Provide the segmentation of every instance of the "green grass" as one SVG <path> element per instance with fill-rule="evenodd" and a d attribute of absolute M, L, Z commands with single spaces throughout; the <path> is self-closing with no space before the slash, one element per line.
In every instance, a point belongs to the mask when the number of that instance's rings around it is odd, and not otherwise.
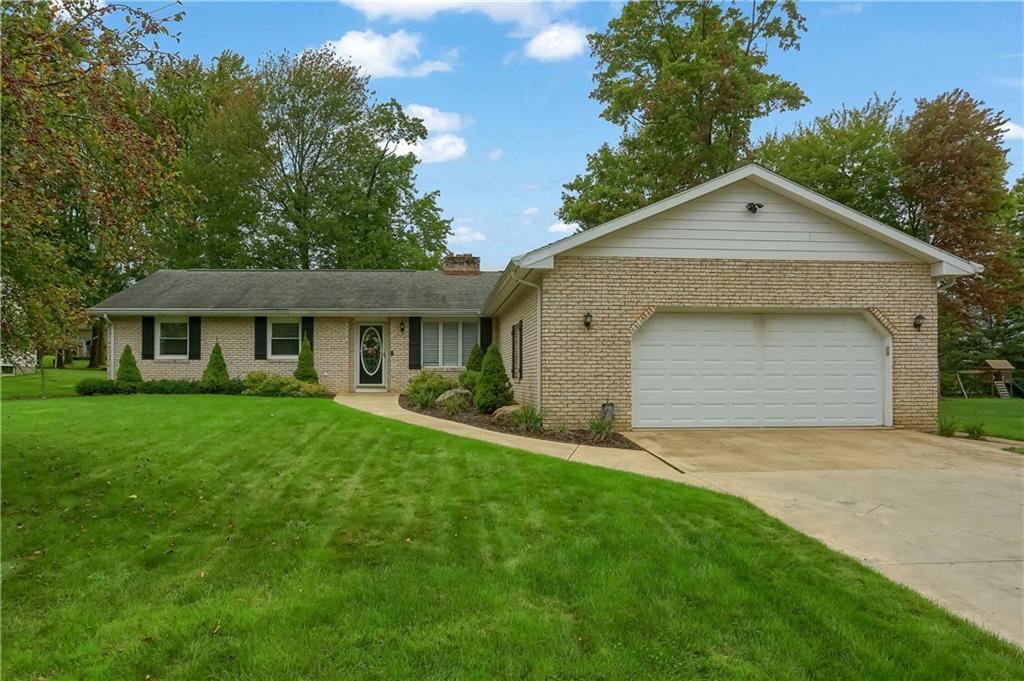
<path fill-rule="evenodd" d="M 85 378 L 103 378 L 106 374 L 104 369 L 86 369 L 87 361 L 75 361 L 75 368 L 45 369 L 46 397 L 66 397 L 75 395 L 74 386 L 81 380 Z M 40 376 L 38 370 L 31 374 L 16 376 L 5 376 L 0 379 L 0 397 L 4 400 L 39 398 L 40 394 Z"/>
<path fill-rule="evenodd" d="M 328 401 L 198 395 L 105 397 L 7 403 L 3 408 L 2 674 L 4 679 L 624 679 L 1003 679 L 1024 677 L 1024 653 L 731 496 L 466 440 L 349 410 Z"/>
<path fill-rule="evenodd" d="M 1015 398 L 1004 400 L 996 398 L 941 398 L 939 406 L 940 417 L 953 418 L 958 422 L 961 432 L 968 424 L 979 423 L 984 425 L 985 434 L 1000 437 L 1019 440 L 1024 440 L 1024 399 Z"/>

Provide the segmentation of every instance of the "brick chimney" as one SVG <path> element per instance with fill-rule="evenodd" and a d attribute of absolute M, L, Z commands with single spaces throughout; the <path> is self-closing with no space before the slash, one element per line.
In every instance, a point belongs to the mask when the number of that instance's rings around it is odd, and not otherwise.
<path fill-rule="evenodd" d="M 469 253 L 457 254 L 449 253 L 444 256 L 442 267 L 442 271 L 447 274 L 462 275 L 478 275 L 480 272 L 480 258 Z"/>

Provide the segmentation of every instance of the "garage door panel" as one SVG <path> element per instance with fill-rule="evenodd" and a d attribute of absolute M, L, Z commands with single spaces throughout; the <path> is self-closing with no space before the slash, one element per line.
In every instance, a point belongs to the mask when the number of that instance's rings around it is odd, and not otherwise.
<path fill-rule="evenodd" d="M 880 425 L 883 421 L 884 373 L 884 339 L 858 314 L 724 314 L 660 313 L 653 316 L 634 336 L 634 426 L 639 427 L 687 427 L 797 425 Z"/>

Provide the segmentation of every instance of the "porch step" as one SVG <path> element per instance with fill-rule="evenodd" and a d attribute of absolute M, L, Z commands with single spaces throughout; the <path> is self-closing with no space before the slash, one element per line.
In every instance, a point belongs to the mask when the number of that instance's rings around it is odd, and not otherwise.
<path fill-rule="evenodd" d="M 996 392 L 1001 399 L 1009 399 L 1011 395 L 1005 382 L 995 381 L 994 385 Z"/>

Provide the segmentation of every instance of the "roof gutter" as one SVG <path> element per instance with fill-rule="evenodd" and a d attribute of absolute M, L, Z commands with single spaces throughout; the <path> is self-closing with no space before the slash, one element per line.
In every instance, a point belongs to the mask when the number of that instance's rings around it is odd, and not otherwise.
<path fill-rule="evenodd" d="M 89 313 L 95 316 L 120 315 L 184 315 L 188 314 L 214 316 L 312 316 L 335 317 L 372 316 L 415 316 L 446 317 L 481 317 L 482 309 L 455 309 L 439 310 L 417 309 L 376 309 L 354 310 L 282 308 L 253 308 L 247 309 L 199 308 L 115 308 L 93 307 L 88 309 Z"/>

